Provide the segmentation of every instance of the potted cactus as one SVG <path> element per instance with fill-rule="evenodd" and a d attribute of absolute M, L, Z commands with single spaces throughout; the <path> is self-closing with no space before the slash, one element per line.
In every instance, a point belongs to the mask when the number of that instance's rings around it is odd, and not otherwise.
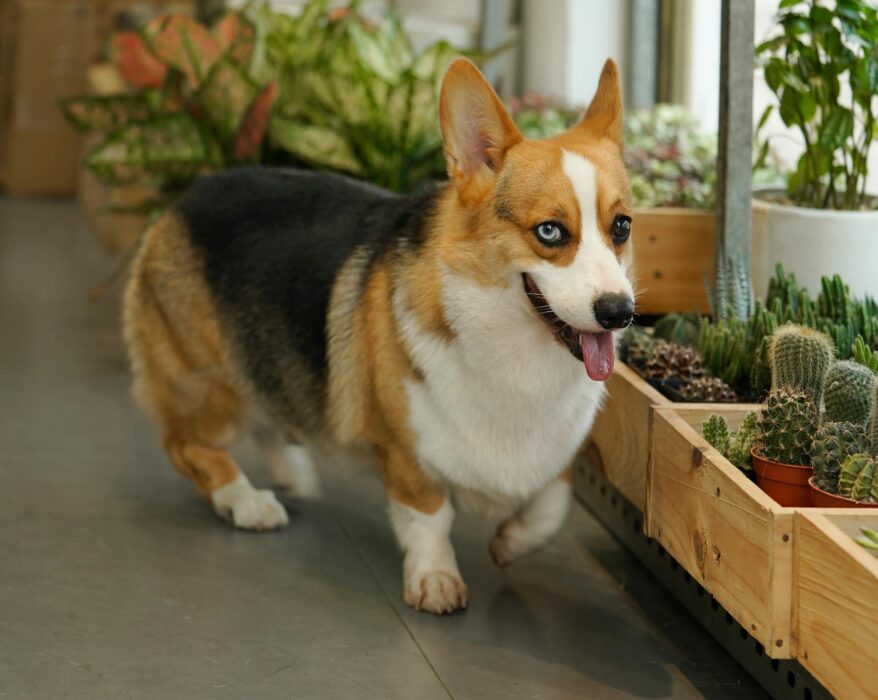
<path fill-rule="evenodd" d="M 778 329 L 771 338 L 768 352 L 772 382 L 772 388 L 760 420 L 758 444 L 751 449 L 757 484 L 782 506 L 806 506 L 811 504 L 809 480 L 813 474 L 812 459 L 813 440 L 819 426 L 819 408 L 821 404 L 825 377 L 834 359 L 834 349 L 828 336 L 803 326 L 788 324 Z"/>
<path fill-rule="evenodd" d="M 838 362 L 832 366 L 827 374 L 824 389 L 825 419 L 814 439 L 812 452 L 814 475 L 809 481 L 812 505 L 826 507 L 878 507 L 878 410 L 878 378 L 867 368 L 853 362 Z"/>

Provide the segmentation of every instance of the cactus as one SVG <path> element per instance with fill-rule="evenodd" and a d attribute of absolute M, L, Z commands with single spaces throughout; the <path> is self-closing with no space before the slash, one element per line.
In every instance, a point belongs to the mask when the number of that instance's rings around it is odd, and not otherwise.
<path fill-rule="evenodd" d="M 874 476 L 874 463 L 870 455 L 863 453 L 859 453 L 848 457 L 842 464 L 838 485 L 838 494 L 844 497 L 851 498 L 855 486 L 860 475 L 870 463 L 872 466 L 872 473 Z"/>
<path fill-rule="evenodd" d="M 825 420 L 832 422 L 846 422 L 864 425 L 867 421 L 871 410 L 872 388 L 876 378 L 869 369 L 853 361 L 843 361 L 832 364 L 827 373 L 824 382 L 824 390 Z"/>
<path fill-rule="evenodd" d="M 854 539 L 855 541 L 863 547 L 873 550 L 878 550 L 878 532 L 869 528 L 861 527 L 862 535 Z M 873 483 L 873 490 L 874 488 L 874 482 Z"/>
<path fill-rule="evenodd" d="M 751 470 L 751 449 L 757 442 L 759 435 L 759 414 L 752 410 L 745 417 L 739 429 L 731 434 L 727 456 L 730 461 L 741 470 L 746 472 Z"/>
<path fill-rule="evenodd" d="M 699 377 L 684 383 L 676 390 L 685 401 L 713 403 L 734 403 L 738 401 L 737 394 L 723 380 L 713 377 Z"/>
<path fill-rule="evenodd" d="M 868 460 L 855 479 L 852 487 L 850 497 L 854 500 L 862 502 L 869 501 L 874 479 L 875 467 L 874 460 Z"/>
<path fill-rule="evenodd" d="M 863 426 L 850 423 L 838 422 L 836 423 L 824 423 L 818 430 L 812 445 L 812 462 L 817 480 L 817 484 L 821 489 L 833 493 L 837 491 L 841 465 L 848 456 L 864 452 L 866 448 L 865 430 Z"/>
<path fill-rule="evenodd" d="M 878 455 L 878 381 L 873 384 L 872 397 L 872 401 L 869 421 L 867 427 L 867 434 L 866 438 L 869 451 L 873 454 Z"/>
<path fill-rule="evenodd" d="M 821 400 L 824 377 L 834 359 L 834 350 L 831 340 L 825 335 L 807 327 L 790 324 L 780 327 L 772 336 L 769 352 L 772 374 L 772 389 L 785 388 L 807 392 L 819 406 Z"/>
<path fill-rule="evenodd" d="M 658 320 L 653 328 L 655 338 L 665 340 L 669 342 L 687 345 L 692 345 L 696 342 L 699 330 L 700 318 L 697 314 L 686 313 L 686 314 L 669 313 Z"/>
<path fill-rule="evenodd" d="M 753 314 L 755 306 L 755 296 L 753 290 L 749 266 L 744 260 L 742 256 L 727 256 L 723 250 L 718 250 L 715 261 L 715 285 L 711 285 L 706 275 L 704 280 L 711 312 L 714 320 L 720 321 L 733 318 L 745 321 Z"/>
<path fill-rule="evenodd" d="M 878 351 L 873 351 L 866 343 L 862 335 L 857 335 L 852 347 L 852 356 L 855 361 L 868 368 L 874 373 L 878 373 Z"/>
<path fill-rule="evenodd" d="M 724 417 L 715 414 L 710 416 L 702 423 L 702 433 L 707 442 L 725 456 L 727 455 L 729 450 L 730 434 L 728 425 Z"/>
<path fill-rule="evenodd" d="M 757 394 L 762 396 L 771 389 L 771 377 L 770 362 L 768 352 L 770 344 L 770 337 L 763 337 L 756 350 L 756 354 L 753 358 L 750 373 L 750 384 L 752 388 Z"/>
<path fill-rule="evenodd" d="M 769 394 L 767 404 L 759 424 L 760 440 L 764 457 L 771 460 L 793 465 L 807 466 L 811 465 L 811 453 L 813 438 L 818 428 L 818 410 L 814 400 L 808 393 L 787 389 L 776 389 Z"/>

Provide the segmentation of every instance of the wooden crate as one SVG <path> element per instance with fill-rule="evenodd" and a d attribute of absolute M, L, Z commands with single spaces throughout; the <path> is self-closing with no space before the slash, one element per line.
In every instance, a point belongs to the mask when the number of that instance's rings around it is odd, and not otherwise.
<path fill-rule="evenodd" d="M 639 287 L 644 290 L 638 301 L 638 312 L 642 314 L 663 314 L 676 311 L 709 313 L 709 308 L 704 283 L 704 274 L 712 275 L 714 267 L 714 235 L 715 213 L 711 211 L 668 207 L 635 210 L 633 221 L 635 241 L 634 252 L 634 264 Z"/>
<path fill-rule="evenodd" d="M 794 606 L 797 658 L 835 697 L 849 699 L 878 697 L 878 557 L 854 542 L 852 536 L 858 535 L 861 524 L 878 530 L 878 512 L 866 509 L 837 509 L 827 510 L 807 509 L 795 514 Z"/>
<path fill-rule="evenodd" d="M 646 477 L 649 452 L 649 432 L 650 410 L 653 405 L 669 406 L 673 403 L 657 391 L 626 365 L 619 363 L 608 383 L 608 397 L 589 435 L 584 453 L 604 474 L 613 485 L 639 510 L 644 511 L 646 500 Z"/>
<path fill-rule="evenodd" d="M 768 655 L 774 658 L 790 658 L 793 652 L 791 589 L 792 585 L 794 510 L 780 507 L 703 439 L 696 428 L 708 413 L 720 413 L 733 425 L 740 423 L 750 406 L 712 406 L 677 404 L 672 408 L 656 406 L 652 410 L 651 454 L 647 480 L 647 499 L 644 522 L 647 535 L 655 539 L 754 637 L 763 644 Z"/>
<path fill-rule="evenodd" d="M 620 363 L 608 383 L 609 395 L 586 442 L 585 453 L 594 465 L 598 466 L 612 484 L 639 510 L 646 511 L 646 479 L 650 448 L 650 431 L 651 407 L 656 406 L 678 409 L 697 429 L 708 415 L 719 412 L 726 416 L 732 429 L 736 429 L 748 411 L 760 408 L 754 404 L 726 404 L 674 403 L 643 380 L 634 370 Z"/>

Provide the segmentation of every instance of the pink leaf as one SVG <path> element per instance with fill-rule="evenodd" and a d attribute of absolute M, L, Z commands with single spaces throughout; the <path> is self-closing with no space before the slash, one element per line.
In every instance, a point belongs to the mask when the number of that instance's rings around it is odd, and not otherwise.
<path fill-rule="evenodd" d="M 253 101 L 235 137 L 234 152 L 235 158 L 241 160 L 250 159 L 256 156 L 263 141 L 267 130 L 269 113 L 272 105 L 277 95 L 277 86 L 275 82 L 271 82 L 264 89 Z"/>
<path fill-rule="evenodd" d="M 184 15 L 167 15 L 158 21 L 153 20 L 146 29 L 153 32 L 152 45 L 157 56 L 171 66 L 181 71 L 187 78 L 194 88 L 198 87 L 213 65 L 223 53 L 219 43 L 206 27 L 191 17 Z"/>
<path fill-rule="evenodd" d="M 136 87 L 159 87 L 163 84 L 168 68 L 150 51 L 141 35 L 134 31 L 125 31 L 115 34 L 112 40 L 112 44 L 115 61 L 124 79 L 130 84 Z"/>

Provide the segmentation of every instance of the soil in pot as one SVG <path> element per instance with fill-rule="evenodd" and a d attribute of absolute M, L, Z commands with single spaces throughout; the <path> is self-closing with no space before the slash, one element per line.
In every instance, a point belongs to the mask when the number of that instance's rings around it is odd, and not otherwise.
<path fill-rule="evenodd" d="M 785 507 L 804 506 L 811 506 L 811 494 L 808 480 L 813 476 L 813 468 L 809 466 L 800 466 L 786 464 L 767 459 L 759 453 L 759 446 L 754 446 L 751 451 L 753 467 L 756 477 L 756 482 L 762 490 L 780 505 Z"/>
<path fill-rule="evenodd" d="M 829 493 L 815 485 L 816 477 L 811 477 L 808 482 L 810 490 L 811 505 L 815 507 L 834 508 L 878 508 L 878 503 L 861 502 L 835 494 Z"/>

